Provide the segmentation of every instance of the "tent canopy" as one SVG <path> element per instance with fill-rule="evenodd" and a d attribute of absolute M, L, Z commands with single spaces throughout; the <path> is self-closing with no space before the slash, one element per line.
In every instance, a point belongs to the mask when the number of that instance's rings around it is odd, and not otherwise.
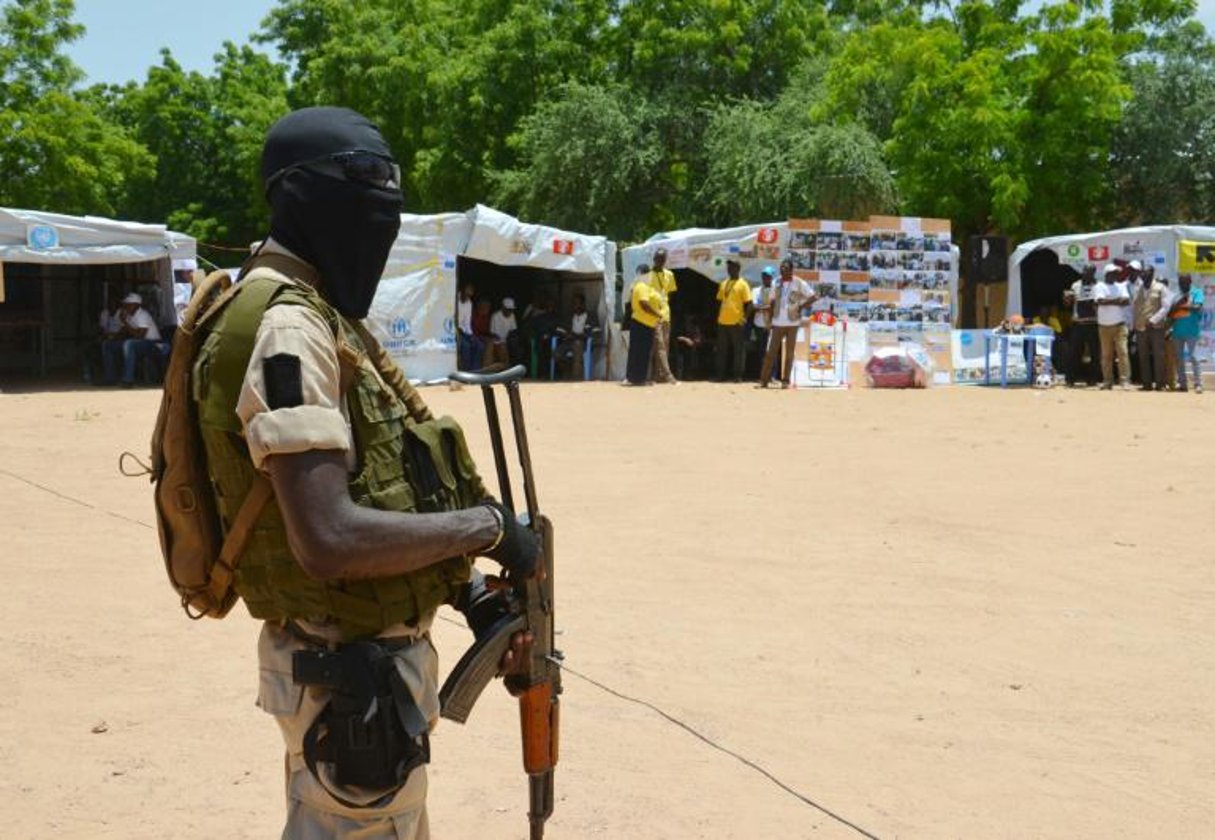
<path fill-rule="evenodd" d="M 526 223 L 491 208 L 478 205 L 466 212 L 429 215 L 402 215 L 400 232 L 391 252 L 367 322 L 371 330 L 412 378 L 430 381 L 441 380 L 456 368 L 455 300 L 462 257 L 510 269 L 523 268 L 579 278 L 602 286 L 599 298 L 601 320 L 605 320 L 614 303 L 615 245 L 605 238 Z"/>
<path fill-rule="evenodd" d="M 1006 312 L 1032 315 L 1036 312 L 1023 312 L 1025 306 L 1039 299 L 1034 290 L 1022 288 L 1025 283 L 1049 283 L 1053 287 L 1063 282 L 1060 277 L 1077 275 L 1085 265 L 1101 266 L 1112 261 L 1137 259 L 1170 278 L 1176 278 L 1178 271 L 1178 245 L 1182 240 L 1215 242 L 1215 227 L 1187 225 L 1157 225 L 1047 237 L 1023 243 L 1016 248 L 1009 260 L 1009 277 Z"/>
<path fill-rule="evenodd" d="M 714 282 L 725 278 L 725 256 L 739 260 L 742 275 L 753 285 L 759 284 L 761 272 L 766 265 L 778 263 L 783 255 L 783 245 L 788 239 L 788 223 L 783 221 L 719 229 L 691 228 L 655 234 L 643 243 L 622 250 L 624 280 L 623 299 L 628 300 L 638 266 L 649 263 L 653 252 L 661 247 L 668 251 L 668 268 L 692 270 Z"/>
<path fill-rule="evenodd" d="M 192 237 L 169 230 L 165 226 L 121 221 L 91 216 L 77 217 L 40 211 L 0 208 L 0 262 L 47 264 L 108 264 L 141 262 L 163 258 L 178 259 L 194 259 L 196 251 L 196 242 Z"/>

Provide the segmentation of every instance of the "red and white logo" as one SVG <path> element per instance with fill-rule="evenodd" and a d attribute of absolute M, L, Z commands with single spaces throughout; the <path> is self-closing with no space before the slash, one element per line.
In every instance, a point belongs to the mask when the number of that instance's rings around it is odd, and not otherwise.
<path fill-rule="evenodd" d="M 779 236 L 779 230 L 776 228 L 760 228 L 757 233 L 757 240 L 758 244 L 768 245 L 777 243 Z"/>
<path fill-rule="evenodd" d="M 574 252 L 574 246 L 575 244 L 573 240 L 557 239 L 553 239 L 553 253 L 563 255 L 572 255 Z"/>
<path fill-rule="evenodd" d="M 1088 249 L 1088 262 L 1094 262 L 1107 261 L 1109 258 L 1109 250 L 1108 246 L 1090 246 Z"/>

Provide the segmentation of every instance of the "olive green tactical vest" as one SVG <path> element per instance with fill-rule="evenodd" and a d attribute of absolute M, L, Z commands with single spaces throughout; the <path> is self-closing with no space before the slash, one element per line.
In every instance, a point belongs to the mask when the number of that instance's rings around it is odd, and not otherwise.
<path fill-rule="evenodd" d="M 244 287 L 218 316 L 198 355 L 193 372 L 193 392 L 217 506 L 226 533 L 256 475 L 235 409 L 263 311 L 279 304 L 305 306 L 320 314 L 332 328 L 342 364 L 342 385 L 352 429 L 357 466 L 349 481 L 349 492 L 356 504 L 391 511 L 432 512 L 474 507 L 488 496 L 471 459 L 460 427 L 449 417 L 433 419 L 423 407 L 420 417 L 411 416 L 400 396 L 377 373 L 358 331 L 309 287 L 287 283 L 275 272 L 256 269 L 240 283 Z M 362 581 L 319 581 L 308 577 L 291 553 L 278 505 L 272 499 L 261 513 L 235 574 L 235 587 L 253 617 L 266 620 L 303 619 L 336 623 L 345 641 L 371 636 L 396 623 L 413 624 L 443 603 L 450 602 L 470 574 L 470 559 L 457 556 L 402 576 Z"/>

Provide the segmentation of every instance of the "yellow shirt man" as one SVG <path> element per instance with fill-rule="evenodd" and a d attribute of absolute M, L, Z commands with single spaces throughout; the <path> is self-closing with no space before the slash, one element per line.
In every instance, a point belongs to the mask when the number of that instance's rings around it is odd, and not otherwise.
<path fill-rule="evenodd" d="M 717 324 L 724 326 L 734 326 L 741 325 L 745 322 L 747 305 L 751 303 L 751 290 L 745 279 L 728 277 L 719 284 L 716 297 L 720 304 Z"/>
<path fill-rule="evenodd" d="M 657 294 L 647 281 L 652 274 L 643 279 L 639 279 L 634 283 L 631 294 L 631 311 L 633 320 L 647 327 L 656 327 L 659 322 L 659 317 L 651 314 L 642 307 L 640 303 L 645 302 L 652 308 L 661 312 L 660 300 Z"/>
<path fill-rule="evenodd" d="M 675 276 L 672 271 L 665 269 L 654 269 L 647 276 L 647 281 L 657 297 L 661 322 L 670 322 L 670 308 L 668 299 L 670 294 L 674 293 L 677 289 Z"/>

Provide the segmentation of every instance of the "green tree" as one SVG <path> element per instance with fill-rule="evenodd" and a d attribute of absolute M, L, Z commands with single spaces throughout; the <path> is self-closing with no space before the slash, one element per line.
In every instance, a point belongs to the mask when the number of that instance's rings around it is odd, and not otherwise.
<path fill-rule="evenodd" d="M 69 0 L 15 0 L 3 7 L 0 23 L 0 132 L 6 139 L 0 150 L 0 204 L 67 213 L 113 215 L 122 204 L 129 179 L 151 171 L 152 159 L 127 133 L 105 120 L 91 102 L 72 91 L 84 75 L 61 51 L 84 30 L 71 20 L 75 5 Z"/>
<path fill-rule="evenodd" d="M 1131 93 L 1123 71 L 1125 57 L 1142 48 L 1152 30 L 1183 19 L 1194 12 L 1190 0 L 1113 3 L 1107 15 L 1099 2 L 1049 4 L 1025 15 L 1016 1 L 966 0 L 943 6 L 940 14 L 907 16 L 851 33 L 831 64 L 825 108 L 834 114 L 851 114 L 882 138 L 907 213 L 950 217 L 961 234 L 998 230 L 1020 237 L 1101 225 L 1109 215 L 1112 196 L 1109 169 L 1111 138 Z"/>
<path fill-rule="evenodd" d="M 710 223 L 728 226 L 749 222 L 793 217 L 862 218 L 874 213 L 891 212 L 897 208 L 894 180 L 883 159 L 880 141 L 864 126 L 856 123 L 835 124 L 823 120 L 811 106 L 825 95 L 817 65 L 808 65 L 794 78 L 776 102 L 746 100 L 716 107 L 705 131 L 706 174 L 698 196 L 699 213 Z"/>
<path fill-rule="evenodd" d="M 111 118 L 123 125 L 156 157 L 156 172 L 137 181 L 126 208 L 131 218 L 165 222 L 204 241 L 230 247 L 242 247 L 265 233 L 266 208 L 261 193 L 260 152 L 268 127 L 287 110 L 285 68 L 252 49 L 225 43 L 216 57 L 213 76 L 184 71 L 168 50 L 162 50 L 160 66 L 150 68 L 144 82 L 94 92 L 107 102 Z"/>
<path fill-rule="evenodd" d="M 384 132 L 404 170 L 407 202 L 412 209 L 427 211 L 468 205 L 488 195 L 491 171 L 511 167 L 515 154 L 508 140 L 521 120 L 568 81 L 593 79 L 607 65 L 599 48 L 601 29 L 608 24 L 613 6 L 608 0 L 411 0 L 370 0 L 356 5 L 330 0 L 285 0 L 269 16 L 262 38 L 273 43 L 295 64 L 293 105 L 331 104 L 351 106 L 373 118 Z"/>
<path fill-rule="evenodd" d="M 1116 221 L 1125 224 L 1145 224 L 1190 221 L 1210 222 L 1215 216 L 1215 45 L 1197 22 L 1174 30 L 1170 38 L 1159 41 L 1158 48 L 1136 59 L 1129 68 L 1132 97 L 1114 133 L 1110 176 L 1117 187 Z"/>
<path fill-rule="evenodd" d="M 493 200 L 528 218 L 571 229 L 595 231 L 620 239 L 639 238 L 656 229 L 666 228 L 671 220 L 661 215 L 666 188 L 666 153 L 656 128 L 664 116 L 643 98 L 617 86 L 589 86 L 572 83 L 560 89 L 522 120 L 514 142 L 519 158 L 519 167 L 498 171 L 493 176 Z"/>

